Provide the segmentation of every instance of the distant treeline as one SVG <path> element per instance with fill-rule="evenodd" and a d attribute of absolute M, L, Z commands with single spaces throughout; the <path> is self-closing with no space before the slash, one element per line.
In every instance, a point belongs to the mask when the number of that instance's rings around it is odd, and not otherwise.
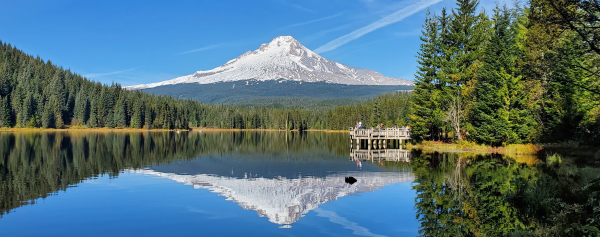
<path fill-rule="evenodd" d="M 64 128 L 68 126 L 75 126 L 93 128 L 104 127 L 113 128 L 186 129 L 190 127 L 203 127 L 249 129 L 261 128 L 266 129 L 347 129 L 362 120 L 364 124 L 393 123 L 403 123 L 407 121 L 409 94 L 399 93 L 379 96 L 355 106 L 339 107 L 332 111 L 321 109 L 252 108 L 242 108 L 225 105 L 210 105 L 191 100 L 174 99 L 168 96 L 155 96 L 139 91 L 129 91 L 116 84 L 106 85 L 88 80 L 82 76 L 54 65 L 50 62 L 28 55 L 9 44 L 0 42 L 0 127 L 37 128 Z"/>
<path fill-rule="evenodd" d="M 411 118 L 413 126 L 413 136 L 419 140 L 469 140 L 489 145 L 498 145 L 516 143 L 578 141 L 590 144 L 600 144 L 600 30 L 599 25 L 600 3 L 596 1 L 531 0 L 526 7 L 517 6 L 511 9 L 504 7 L 496 7 L 491 18 L 483 11 L 478 12 L 478 0 L 458 0 L 456 8 L 449 11 L 443 10 L 437 14 L 428 14 L 422 30 L 422 42 L 418 57 L 419 68 L 413 95 Z"/>

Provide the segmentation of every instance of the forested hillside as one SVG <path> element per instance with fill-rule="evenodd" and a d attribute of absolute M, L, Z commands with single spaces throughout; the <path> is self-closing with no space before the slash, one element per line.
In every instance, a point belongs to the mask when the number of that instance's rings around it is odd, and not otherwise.
<path fill-rule="evenodd" d="M 366 124 L 401 122 L 407 122 L 409 94 L 398 93 L 379 96 L 355 106 L 340 107 L 333 111 L 323 109 L 307 110 L 276 108 L 241 108 L 225 105 L 210 105 L 191 100 L 175 99 L 168 96 L 156 96 L 140 91 L 129 91 L 117 84 L 107 85 L 91 81 L 75 73 L 57 66 L 48 61 L 28 55 L 9 44 L 0 42 L 0 127 L 32 128 L 36 127 L 49 128 L 62 128 L 75 126 L 93 128 L 104 127 L 113 128 L 186 129 L 190 127 L 238 128 L 289 129 L 346 129 L 361 120 Z"/>
<path fill-rule="evenodd" d="M 267 107 L 272 107 L 277 103 L 271 100 L 275 99 L 285 104 L 283 108 L 293 109 L 303 107 L 301 103 L 296 103 L 298 98 L 309 98 L 315 101 L 332 100 L 332 99 L 349 100 L 372 98 L 379 94 L 395 92 L 401 90 L 412 90 L 412 86 L 387 85 L 383 86 L 377 85 L 353 85 L 337 84 L 322 82 L 306 82 L 302 81 L 278 80 L 256 81 L 258 80 L 247 80 L 228 82 L 222 82 L 207 84 L 201 84 L 193 83 L 169 85 L 162 86 L 145 89 L 142 91 L 157 95 L 166 95 L 181 99 L 191 99 L 208 104 L 244 104 L 251 100 L 253 104 L 263 105 Z"/>
<path fill-rule="evenodd" d="M 497 7 L 490 17 L 484 12 L 477 13 L 478 0 L 457 0 L 457 8 L 428 15 L 422 30 L 422 43 L 418 55 L 419 69 L 417 75 L 410 115 L 413 127 L 413 136 L 419 140 L 469 140 L 488 145 L 498 145 L 516 143 L 579 141 L 591 144 L 600 144 L 600 67 L 600 6 L 597 1 L 533 0 L 525 7 Z"/>

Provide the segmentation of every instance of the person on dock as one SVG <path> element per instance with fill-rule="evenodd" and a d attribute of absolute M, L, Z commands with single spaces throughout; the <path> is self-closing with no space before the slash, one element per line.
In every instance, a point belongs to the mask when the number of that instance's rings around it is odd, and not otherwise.
<path fill-rule="evenodd" d="M 360 121 L 358 122 L 357 123 L 355 130 L 355 131 L 361 128 L 362 126 L 362 122 Z"/>

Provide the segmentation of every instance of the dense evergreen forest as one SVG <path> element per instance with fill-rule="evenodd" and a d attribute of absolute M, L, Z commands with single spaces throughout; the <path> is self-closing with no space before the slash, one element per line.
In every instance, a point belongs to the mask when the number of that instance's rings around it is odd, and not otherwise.
<path fill-rule="evenodd" d="M 168 96 L 156 96 L 140 91 L 129 91 L 117 84 L 107 85 L 91 81 L 77 74 L 54 65 L 48 61 L 28 55 L 9 44 L 0 42 L 0 127 L 37 128 L 62 128 L 75 126 L 93 128 L 101 127 L 116 128 L 177 129 L 187 129 L 191 127 L 201 127 L 251 129 L 261 128 L 266 129 L 346 129 L 355 125 L 359 120 L 366 124 L 393 123 L 402 124 L 407 122 L 410 95 L 406 93 L 398 93 L 382 95 L 353 106 L 341 106 L 332 111 L 325 109 L 296 109 L 253 107 L 247 108 L 224 105 L 210 105 L 191 100 L 174 99 Z"/>
<path fill-rule="evenodd" d="M 422 43 L 417 58 L 420 65 L 416 77 L 410 116 L 413 127 L 413 137 L 419 140 L 468 140 L 495 146 L 504 144 L 573 141 L 596 145 L 600 144 L 600 28 L 600 2 L 592 0 L 584 1 L 560 0 L 530 0 L 527 6 L 497 7 L 489 17 L 484 11 L 478 11 L 478 0 L 457 0 L 457 8 L 433 14 L 429 13 L 422 29 Z"/>

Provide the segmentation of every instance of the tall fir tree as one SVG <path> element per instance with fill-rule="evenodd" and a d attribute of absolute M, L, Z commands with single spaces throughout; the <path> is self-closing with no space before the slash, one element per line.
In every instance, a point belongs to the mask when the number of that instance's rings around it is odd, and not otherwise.
<path fill-rule="evenodd" d="M 440 82 L 445 85 L 444 89 L 444 102 L 447 108 L 446 119 L 447 123 L 451 126 L 454 131 L 454 135 L 458 140 L 463 140 L 463 134 L 467 133 L 470 127 L 466 120 L 473 100 L 473 89 L 477 72 L 480 66 L 479 60 L 480 60 L 485 47 L 487 24 L 488 26 L 487 18 L 484 12 L 476 14 L 476 10 L 479 4 L 479 0 L 457 0 L 457 4 L 458 8 L 452 10 L 452 15 L 446 31 L 442 32 L 441 36 L 442 40 L 442 54 L 444 55 L 440 63 L 441 68 L 439 74 Z"/>
<path fill-rule="evenodd" d="M 151 105 L 145 105 L 144 120 L 144 125 L 146 129 L 152 129 L 153 118 L 152 115 L 152 110 L 150 106 Z"/>
<path fill-rule="evenodd" d="M 76 94 L 74 104 L 74 116 L 77 121 L 76 125 L 83 125 L 85 120 L 83 118 L 83 108 L 84 100 L 82 97 L 82 90 L 81 90 Z"/>
<path fill-rule="evenodd" d="M 126 103 L 123 97 L 122 97 L 118 100 L 117 100 L 115 108 L 113 113 L 114 117 L 114 121 L 113 123 L 115 127 L 120 127 L 122 128 L 127 127 L 127 121 L 126 112 L 127 108 L 126 107 Z"/>
<path fill-rule="evenodd" d="M 55 121 L 54 110 L 51 104 L 47 102 L 45 106 L 44 107 L 44 111 L 42 117 L 42 127 L 45 128 L 54 128 L 55 126 L 54 119 Z"/>
<path fill-rule="evenodd" d="M 415 76 L 415 86 L 412 94 L 411 107 L 411 113 L 410 117 L 412 125 L 412 137 L 418 141 L 426 139 L 436 139 L 432 135 L 436 129 L 433 120 L 434 103 L 433 96 L 435 89 L 435 84 L 437 80 L 438 66 L 436 61 L 438 57 L 439 51 L 436 46 L 438 43 L 438 26 L 435 14 L 432 18 L 428 9 L 427 15 L 422 32 L 420 50 L 417 55 L 417 61 L 419 65 L 418 70 Z"/>
<path fill-rule="evenodd" d="M 517 52 L 514 29 L 510 27 L 512 22 L 510 13 L 506 8 L 502 9 L 496 7 L 493 19 L 493 32 L 484 54 L 483 63 L 475 88 L 476 100 L 471 113 L 471 122 L 474 127 L 472 136 L 475 140 L 481 143 L 497 146 L 511 139 L 514 139 L 514 135 L 510 128 L 509 118 L 510 106 L 509 84 L 518 83 L 519 77 L 515 75 L 516 58 Z"/>
<path fill-rule="evenodd" d="M 134 103 L 133 115 L 131 121 L 131 126 L 135 128 L 142 128 L 143 126 L 143 106 L 141 101 L 138 101 Z"/>
<path fill-rule="evenodd" d="M 91 102 L 90 109 L 90 115 L 87 124 L 89 127 L 94 128 L 98 127 L 98 109 L 96 100 L 94 100 Z"/>
<path fill-rule="evenodd" d="M 34 99 L 32 94 L 30 92 L 30 94 L 26 96 L 25 102 L 24 102 L 22 111 L 23 115 L 21 119 L 22 119 L 22 127 L 29 127 L 31 128 L 36 126 L 36 120 L 34 112 Z"/>
<path fill-rule="evenodd" d="M 3 98 L 0 95 L 0 124 L 1 122 L 0 127 L 11 127 L 11 122 L 10 105 L 8 102 L 9 99 L 8 96 Z"/>

